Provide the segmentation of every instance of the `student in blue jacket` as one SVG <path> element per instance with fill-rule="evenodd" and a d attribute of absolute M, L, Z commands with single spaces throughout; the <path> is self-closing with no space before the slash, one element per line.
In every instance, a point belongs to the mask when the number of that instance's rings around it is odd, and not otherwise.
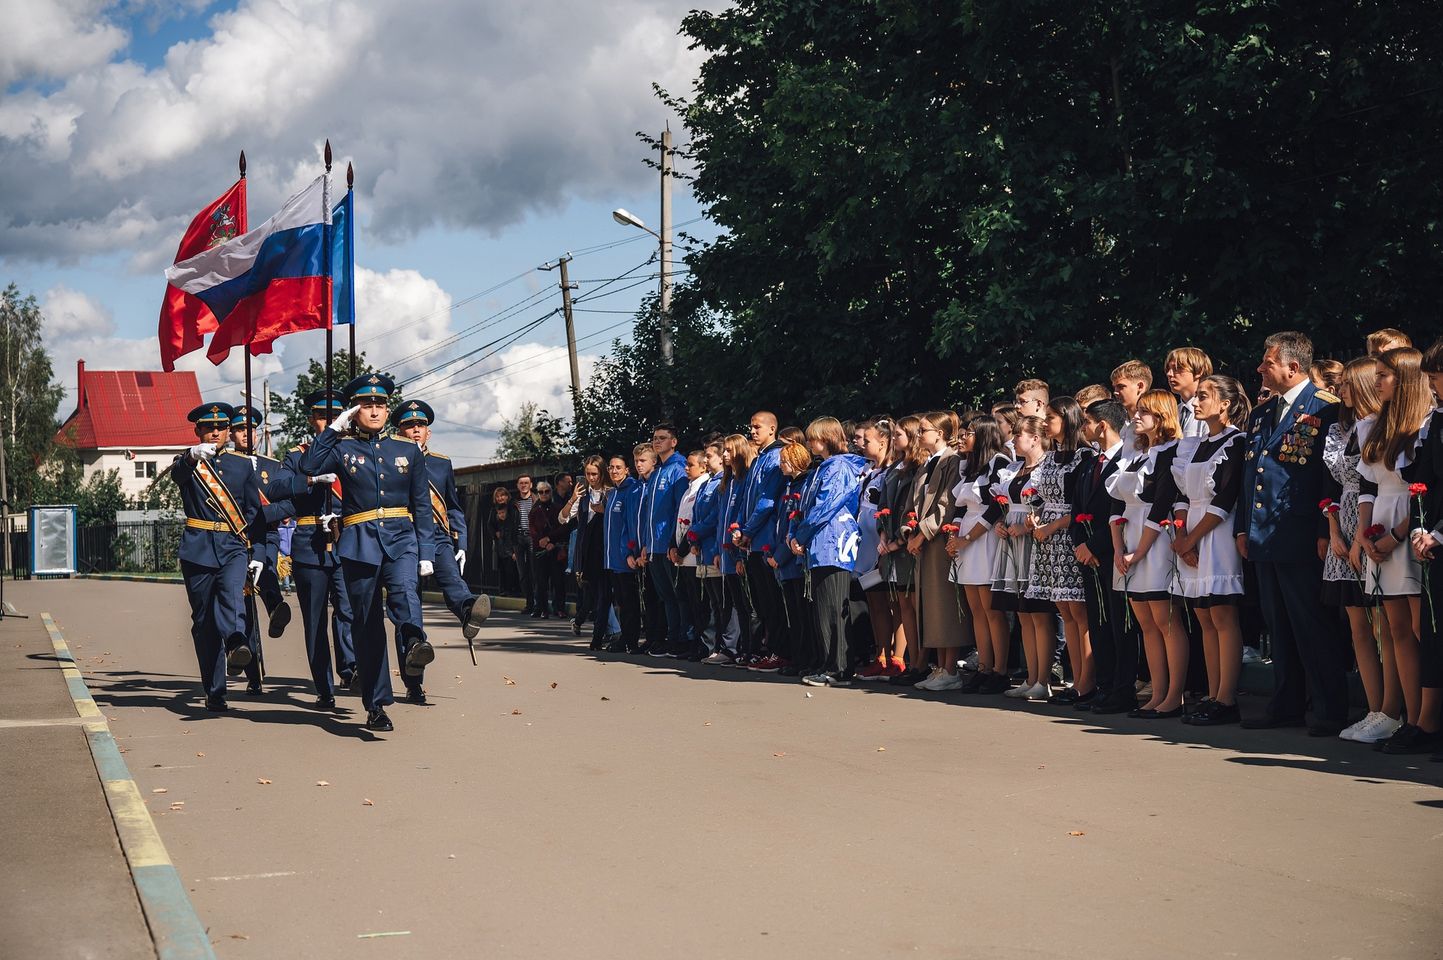
<path fill-rule="evenodd" d="M 666 625 L 666 639 L 660 647 L 653 646 L 648 652 L 660 655 L 678 655 L 691 650 L 690 628 L 686 621 L 676 587 L 676 568 L 668 553 L 673 549 L 680 502 L 687 489 L 686 460 L 677 450 L 676 428 L 667 422 L 654 426 L 651 445 L 656 457 L 656 466 L 645 480 L 642 496 L 642 515 L 641 541 L 644 561 L 661 603 Z"/>
<path fill-rule="evenodd" d="M 746 580 L 745 553 L 737 544 L 734 535 L 740 528 L 742 495 L 756 450 L 747 439 L 738 434 L 731 434 L 723 440 L 723 480 L 718 489 L 719 507 L 717 520 L 718 550 L 718 568 L 723 575 L 725 596 L 737 619 L 738 632 L 734 663 L 739 667 L 760 660 L 759 639 L 753 623 L 753 608 L 750 589 Z"/>
<path fill-rule="evenodd" d="M 857 519 L 861 479 L 868 465 L 862 457 L 848 452 L 847 436 L 836 418 L 824 417 L 813 421 L 806 429 L 807 442 L 813 454 L 827 458 L 811 474 L 802 493 L 799 517 L 788 544 L 791 552 L 804 558 L 811 575 L 811 594 L 823 664 L 817 673 L 803 678 L 803 682 L 813 686 L 844 686 L 850 683 L 846 630 L 846 610 L 852 570 L 857 560 L 860 533 Z"/>
<path fill-rule="evenodd" d="M 768 548 L 773 552 L 780 546 L 775 539 L 775 514 L 784 482 L 779 461 L 782 444 L 777 438 L 778 422 L 775 414 L 760 410 L 751 417 L 749 427 L 752 442 L 758 453 L 748 472 L 742 496 L 740 528 L 732 532 L 732 541 L 745 555 L 747 581 L 752 599 L 766 635 L 764 644 L 769 649 L 774 640 L 785 635 L 785 610 L 780 587 L 765 559 Z M 775 672 L 782 664 L 774 652 L 752 666 L 765 672 Z"/>
<path fill-rule="evenodd" d="M 806 560 L 786 547 L 800 518 L 798 505 L 816 464 L 810 452 L 799 442 L 786 442 L 780 452 L 779 463 L 786 480 L 776 513 L 776 539 L 779 545 L 776 551 L 767 553 L 766 560 L 774 569 L 782 592 L 787 631 L 786 640 L 773 642 L 770 650 L 786 662 L 778 671 L 781 676 L 804 677 L 822 670 L 822 659 L 818 650 L 814 616 L 808 590 Z"/>
<path fill-rule="evenodd" d="M 724 578 L 720 569 L 720 546 L 718 524 L 722 507 L 724 474 L 723 441 L 719 438 L 704 446 L 704 465 L 708 478 L 698 491 L 686 540 L 697 559 L 697 571 L 709 615 L 715 630 L 715 641 L 705 662 L 715 664 L 734 661 L 737 634 L 732 622 L 732 611 L 726 599 Z"/>
<path fill-rule="evenodd" d="M 642 486 L 630 473 L 626 457 L 615 454 L 607 460 L 607 472 L 612 488 L 606 495 L 603 533 L 605 541 L 604 565 L 611 582 L 611 595 L 619 610 L 620 636 L 605 648 L 606 652 L 636 652 L 639 645 L 641 619 L 636 562 L 639 552 L 635 530 L 635 524 Z"/>

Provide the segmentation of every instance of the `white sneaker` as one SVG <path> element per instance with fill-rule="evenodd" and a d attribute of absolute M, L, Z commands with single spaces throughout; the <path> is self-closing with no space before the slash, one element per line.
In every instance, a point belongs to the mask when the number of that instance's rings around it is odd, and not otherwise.
<path fill-rule="evenodd" d="M 1257 648 L 1250 646 L 1244 646 L 1242 654 L 1242 664 L 1263 663 L 1263 658 L 1260 652 Z"/>
<path fill-rule="evenodd" d="M 1029 689 L 1025 695 L 1025 699 L 1031 702 L 1046 702 L 1052 695 L 1052 690 L 1050 685 L 1045 682 L 1040 682 Z"/>
<path fill-rule="evenodd" d="M 945 672 L 939 667 L 933 667 L 931 672 L 928 677 L 914 684 L 914 688 L 919 689 L 928 690 L 933 689 L 928 685 L 937 678 L 939 674 Z"/>
<path fill-rule="evenodd" d="M 1368 726 L 1356 732 L 1351 739 L 1361 743 L 1376 743 L 1389 739 L 1402 725 L 1402 721 L 1390 717 L 1380 712 L 1373 715 L 1376 719 Z"/>
<path fill-rule="evenodd" d="M 1003 695 L 1010 698 L 1017 699 L 1025 698 L 1033 687 L 1024 681 L 1021 685 L 1012 688 L 1004 692 Z"/>
<path fill-rule="evenodd" d="M 1376 712 L 1368 712 L 1365 716 L 1355 723 L 1342 730 L 1338 735 L 1340 739 L 1352 741 L 1356 739 L 1356 735 L 1369 727 L 1375 722 L 1378 715 Z"/>
<path fill-rule="evenodd" d="M 961 688 L 965 683 L 960 671 L 956 673 L 949 674 L 944 671 L 938 676 L 932 679 L 926 689 L 936 692 L 953 690 Z"/>

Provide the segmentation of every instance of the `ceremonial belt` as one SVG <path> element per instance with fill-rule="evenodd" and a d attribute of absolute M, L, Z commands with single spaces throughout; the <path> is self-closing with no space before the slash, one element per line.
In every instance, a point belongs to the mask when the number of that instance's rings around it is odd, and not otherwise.
<path fill-rule="evenodd" d="M 305 516 L 295 518 L 296 526 L 311 526 L 319 524 L 319 517 L 315 516 Z"/>
<path fill-rule="evenodd" d="M 208 460 L 200 459 L 195 463 L 195 475 L 207 491 L 209 505 L 224 516 L 226 525 L 220 525 L 215 528 L 222 532 L 227 529 L 236 536 L 249 548 L 250 542 L 245 533 L 245 525 L 240 509 L 231 493 L 215 468 Z"/>
<path fill-rule="evenodd" d="M 434 484 L 428 480 L 433 515 L 437 524 L 449 538 L 456 539 L 451 529 L 447 508 L 444 499 L 437 490 Z"/>
<path fill-rule="evenodd" d="M 408 508 L 400 507 L 384 507 L 377 509 L 349 515 L 343 518 L 343 526 L 348 527 L 365 522 L 403 517 L 408 520 L 412 520 L 412 514 Z"/>
<path fill-rule="evenodd" d="M 228 523 L 220 521 L 210 521 L 191 518 L 186 518 L 186 528 L 216 532 L 233 532 Z"/>

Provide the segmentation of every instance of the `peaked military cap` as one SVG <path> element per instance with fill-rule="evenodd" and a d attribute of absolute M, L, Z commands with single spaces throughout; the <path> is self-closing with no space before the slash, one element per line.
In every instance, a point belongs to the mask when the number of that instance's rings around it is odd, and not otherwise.
<path fill-rule="evenodd" d="M 253 407 L 241 405 L 233 409 L 231 421 L 232 428 L 237 429 L 247 426 L 254 427 L 260 426 L 262 422 L 262 413 Z"/>
<path fill-rule="evenodd" d="M 200 405 L 188 413 L 188 420 L 193 423 L 201 425 L 212 426 L 219 425 L 228 427 L 231 423 L 235 416 L 235 410 L 230 404 L 222 402 L 211 402 Z"/>
<path fill-rule="evenodd" d="M 419 421 L 429 426 L 435 419 L 433 409 L 423 401 L 413 400 L 407 400 L 392 411 L 390 420 L 393 427 L 399 428 Z"/>
<path fill-rule="evenodd" d="M 341 395 L 334 391 L 327 392 L 324 388 L 310 392 L 304 399 L 306 406 L 313 412 L 323 413 L 329 410 L 339 412 L 343 410 L 345 406 Z"/>
<path fill-rule="evenodd" d="M 353 402 L 366 398 L 389 398 L 396 388 L 392 379 L 382 374 L 371 373 L 359 376 L 350 381 L 345 388 L 345 394 Z"/>

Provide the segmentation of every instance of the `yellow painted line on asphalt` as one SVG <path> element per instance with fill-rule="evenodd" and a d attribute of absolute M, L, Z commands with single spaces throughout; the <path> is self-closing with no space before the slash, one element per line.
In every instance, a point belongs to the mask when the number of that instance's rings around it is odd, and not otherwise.
<path fill-rule="evenodd" d="M 49 635 L 86 738 L 139 899 L 152 936 L 158 960 L 214 960 L 215 956 L 207 935 L 162 842 L 149 811 L 109 729 L 108 721 L 90 694 L 64 638 L 50 613 L 44 611 L 40 616 Z"/>

